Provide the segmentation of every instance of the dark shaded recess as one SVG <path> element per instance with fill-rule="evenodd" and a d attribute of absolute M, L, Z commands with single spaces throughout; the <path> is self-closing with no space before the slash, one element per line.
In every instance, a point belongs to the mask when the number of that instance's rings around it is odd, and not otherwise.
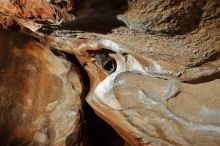
<path fill-rule="evenodd" d="M 5 25 L 0 23 L 0 29 L 5 28 L 3 29 L 8 29 L 13 31 L 17 31 L 17 32 L 21 30 L 21 26 L 17 25 L 19 24 L 14 23 L 8 26 L 9 25 L 3 26 Z"/>
<path fill-rule="evenodd" d="M 12 30 L 17 32 L 21 30 L 21 26 L 19 26 L 19 25 L 15 23 L 11 25 L 12 26 L 7 27 L 7 29 Z"/>
<path fill-rule="evenodd" d="M 77 11 L 81 8 L 81 4 L 84 3 L 82 2 L 86 0 L 72 0 L 74 4 L 74 5 L 73 9 L 68 11 L 69 14 L 74 14 L 75 15 Z"/>
<path fill-rule="evenodd" d="M 220 79 L 220 72 L 218 72 L 213 74 L 212 74 L 208 76 L 203 76 L 197 79 L 189 81 L 186 81 L 186 83 L 193 84 L 199 84 L 203 83 L 210 82 L 216 79 Z"/>
<path fill-rule="evenodd" d="M 123 12 L 126 11 L 127 4 L 127 0 L 89 0 L 91 1 L 86 1 L 76 13 L 76 19 L 71 23 L 63 26 L 64 29 L 69 28 L 72 30 L 77 30 L 90 32 L 103 33 L 109 33 L 114 28 L 121 27 L 119 26 L 124 26 L 126 25 L 115 17 L 119 14 L 125 13 Z"/>
<path fill-rule="evenodd" d="M 215 72 L 217 73 L 214 73 L 210 75 L 206 76 L 202 76 L 196 79 L 190 81 L 186 81 L 186 83 L 195 84 L 203 83 L 212 81 L 216 79 L 220 79 L 220 72 Z M 203 60 L 203 61 L 196 64 L 192 66 L 189 67 L 200 67 L 206 63 L 209 62 L 214 61 L 220 58 L 220 54 L 219 52 L 214 54 L 213 54 L 209 57 L 208 58 Z"/>
<path fill-rule="evenodd" d="M 74 11 L 74 15 L 77 17 L 71 22 L 67 22 L 62 24 L 62 25 L 52 29 L 51 27 L 55 27 L 49 24 L 43 27 L 38 30 L 40 32 L 49 34 L 53 32 L 55 30 L 66 30 L 92 32 L 105 34 L 111 32 L 113 28 L 117 28 L 121 26 L 126 26 L 124 23 L 116 18 L 118 14 L 122 14 L 127 10 L 128 4 L 127 0 L 86 0 L 82 2 L 81 2 L 79 6 L 79 3 Z"/>
<path fill-rule="evenodd" d="M 116 65 L 115 61 L 111 60 L 107 60 L 103 65 L 103 68 L 109 73 L 113 73 L 116 69 L 115 63 Z"/>
<path fill-rule="evenodd" d="M 115 132 L 113 128 L 95 114 L 94 110 L 86 103 L 84 109 L 86 112 L 86 120 L 87 118 L 86 128 L 88 144 L 84 145 L 85 146 L 123 146 L 124 144 L 124 140 Z"/>
<path fill-rule="evenodd" d="M 9 47 L 12 48 L 16 47 L 18 49 L 22 49 L 26 48 L 26 47 L 30 41 L 34 41 L 37 40 L 33 38 L 22 33 L 18 32 L 15 30 L 9 30 L 11 31 L 1 28 L 0 29 L 0 34 L 2 37 L 3 39 L 6 36 L 10 36 L 10 40 L 12 40 L 7 42 L 7 46 L 11 46 Z M 17 26 L 14 27 L 17 28 Z"/>
<path fill-rule="evenodd" d="M 71 54 L 52 48 L 51 51 L 57 56 L 58 56 L 62 57 L 71 62 L 77 66 L 82 77 L 82 81 L 84 85 L 84 90 L 82 96 L 81 94 L 81 98 L 83 105 L 82 118 L 85 122 L 82 121 L 83 125 L 82 126 L 82 132 L 80 136 L 76 138 L 73 134 L 69 136 L 66 140 L 66 146 L 78 146 L 81 140 L 82 142 L 83 140 L 83 146 L 121 146 L 124 144 L 124 140 L 117 134 L 113 128 L 100 118 L 96 115 L 94 111 L 85 100 L 85 98 L 89 91 L 90 87 L 90 83 L 88 75 L 75 56 L 75 55 Z"/>
<path fill-rule="evenodd" d="M 103 48 L 97 51 L 87 51 L 91 56 L 95 58 L 97 63 L 109 74 L 114 73 L 117 67 L 117 65 L 115 59 L 112 58 L 108 55 L 111 54 L 115 54 L 115 52 L 111 51 L 110 51 L 107 49 Z"/>
<path fill-rule="evenodd" d="M 205 59 L 204 59 L 200 62 L 199 62 L 194 65 L 190 66 L 191 67 L 200 67 L 206 63 L 209 62 L 214 61 L 220 58 L 220 52 L 216 52 L 218 53 L 215 53 L 211 55 Z"/>

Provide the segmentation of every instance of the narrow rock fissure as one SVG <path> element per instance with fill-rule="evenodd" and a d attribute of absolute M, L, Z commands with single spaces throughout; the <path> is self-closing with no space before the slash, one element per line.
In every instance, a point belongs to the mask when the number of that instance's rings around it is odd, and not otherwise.
<path fill-rule="evenodd" d="M 81 138 L 82 139 L 78 140 L 83 142 L 83 146 L 120 146 L 124 145 L 125 141 L 120 137 L 114 129 L 103 120 L 96 115 L 94 111 L 86 101 L 85 98 L 89 91 L 90 87 L 90 83 L 89 78 L 86 72 L 77 59 L 74 54 L 67 53 L 59 50 L 57 49 L 52 48 L 51 51 L 57 56 L 64 58 L 72 63 L 77 66 L 78 70 L 82 77 L 82 81 L 84 86 L 83 91 L 81 97 L 83 111 L 82 112 L 82 129 Z"/>

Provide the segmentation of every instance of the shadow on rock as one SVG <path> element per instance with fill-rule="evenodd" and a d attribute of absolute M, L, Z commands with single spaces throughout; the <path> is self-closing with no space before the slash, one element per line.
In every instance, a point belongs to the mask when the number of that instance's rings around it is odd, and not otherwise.
<path fill-rule="evenodd" d="M 38 30 L 40 32 L 47 33 L 51 33 L 55 30 L 57 29 L 61 30 L 82 31 L 89 32 L 104 33 L 102 34 L 108 33 L 112 31 L 112 29 L 117 28 L 121 26 L 126 26 L 124 23 L 116 18 L 118 14 L 122 14 L 127 10 L 127 6 L 128 4 L 127 0 L 104 0 L 106 1 L 100 0 L 89 0 L 91 1 L 87 1 L 80 4 L 75 12 L 74 11 L 76 18 L 74 21 L 63 24 L 59 27 L 54 28 L 56 27 L 51 28 L 50 26 L 45 26 Z"/>

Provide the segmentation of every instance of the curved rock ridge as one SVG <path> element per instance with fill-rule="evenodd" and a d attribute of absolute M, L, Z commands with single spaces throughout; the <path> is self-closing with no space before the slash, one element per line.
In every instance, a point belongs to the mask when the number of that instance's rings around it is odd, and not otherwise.
<path fill-rule="evenodd" d="M 49 48 L 35 41 L 29 37 L 13 32 L 6 32 L 1 30 L 0 35 L 0 73 L 0 118 L 0 145 L 41 145 L 62 146 L 80 143 L 81 123 L 82 118 L 81 115 L 82 106 L 80 97 L 82 93 L 83 86 L 81 82 L 81 77 L 77 70 L 79 70 L 65 59 L 57 57 L 51 52 Z"/>
<path fill-rule="evenodd" d="M 219 145 L 220 141 L 219 140 L 220 133 L 219 124 L 219 99 L 220 93 L 218 89 L 220 86 L 220 74 L 216 74 L 213 79 L 186 83 L 180 81 L 176 78 L 163 78 L 159 76 L 148 74 L 143 71 L 143 67 L 130 55 L 111 54 L 112 58 L 116 59 L 117 65 L 116 71 L 108 76 L 103 81 L 103 73 L 99 72 L 101 67 L 98 64 L 94 65 L 90 62 L 85 67 L 89 73 L 92 83 L 91 92 L 86 98 L 88 103 L 96 110 L 97 114 L 105 120 L 117 130 L 120 134 L 123 137 L 132 145 L 148 145 L 146 144 L 158 145 Z"/>

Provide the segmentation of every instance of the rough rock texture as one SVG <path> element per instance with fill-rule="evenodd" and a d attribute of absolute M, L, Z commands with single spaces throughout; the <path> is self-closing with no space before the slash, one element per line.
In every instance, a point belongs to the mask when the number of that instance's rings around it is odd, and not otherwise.
<path fill-rule="evenodd" d="M 9 27 L 14 24 L 17 23 L 30 29 L 34 31 L 38 29 L 43 25 L 54 25 L 74 20 L 74 15 L 72 14 L 76 6 L 77 1 L 71 0 L 18 0 L 1 0 L 0 3 L 0 11 L 1 15 L 0 18 L 0 22 L 5 28 Z M 15 22 L 13 23 L 8 23 L 9 20 Z"/>
<path fill-rule="evenodd" d="M 90 88 L 86 100 L 100 117 L 107 122 L 131 145 L 205 145 L 220 145 L 220 125 L 219 120 L 220 108 L 219 93 L 220 82 L 220 1 L 216 0 L 202 0 L 200 1 L 192 0 L 108 0 L 104 1 L 100 0 L 90 0 L 88 1 L 77 1 L 81 5 L 74 11 L 75 19 L 66 19 L 64 24 L 54 23 L 55 18 L 49 24 L 46 22 L 52 18 L 46 17 L 39 18 L 35 14 L 34 19 L 40 19 L 41 23 L 35 21 L 22 15 L 22 19 L 10 12 L 0 17 L 4 22 L 4 28 L 14 22 L 18 25 L 33 30 L 20 29 L 25 33 L 37 39 L 42 43 L 58 49 L 69 54 L 75 54 L 82 66 L 86 71 L 91 82 L 86 85 Z M 64 14 L 70 8 L 74 8 L 74 3 L 69 3 L 68 7 L 64 7 Z M 57 6 L 58 3 L 54 1 L 49 3 L 44 1 L 49 6 Z M 3 14 L 4 8 L 0 8 Z M 61 16 L 63 19 L 68 17 Z M 14 5 L 10 1 L 10 5 Z"/>
<path fill-rule="evenodd" d="M 62 58 L 56 57 L 49 49 L 49 48 L 38 43 L 32 39 L 20 34 L 1 31 L 0 34 L 0 107 L 0 145 L 49 145 L 53 146 L 75 145 L 81 141 L 79 141 L 81 129 L 81 101 L 80 97 L 82 93 L 82 88 L 83 88 L 80 77 L 77 71 L 78 69 L 69 62 Z"/>

